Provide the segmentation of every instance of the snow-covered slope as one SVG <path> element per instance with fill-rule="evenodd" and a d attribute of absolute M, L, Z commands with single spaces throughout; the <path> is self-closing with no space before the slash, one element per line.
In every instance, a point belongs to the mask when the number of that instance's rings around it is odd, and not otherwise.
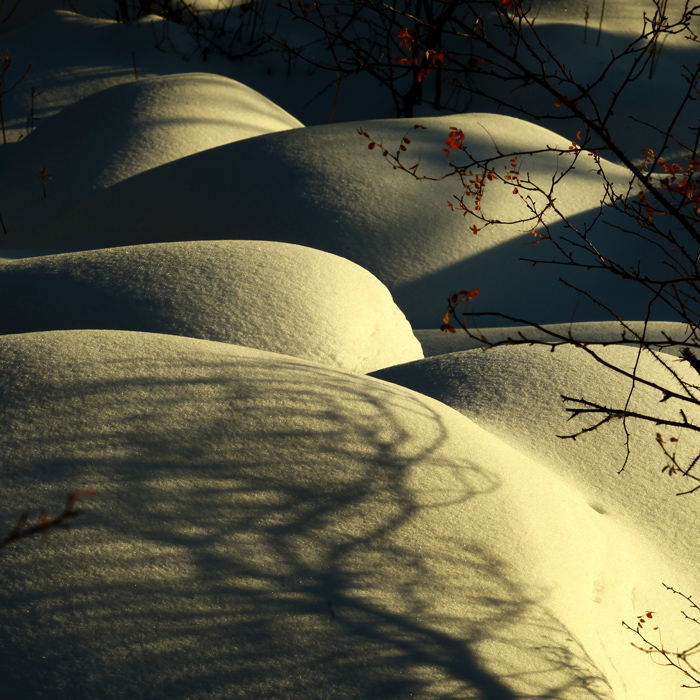
<path fill-rule="evenodd" d="M 166 333 L 232 343 L 305 358 L 362 373 L 424 357 L 421 348 L 403 314 L 394 304 L 387 289 L 367 271 L 342 258 L 300 246 L 264 241 L 207 241 L 146 245 L 48 256 L 0 262 L 0 295 L 6 300 L 0 312 L 0 334 L 84 328 L 102 328 Z"/>
<path fill-rule="evenodd" d="M 300 122 L 255 91 L 235 81 L 213 74 L 190 73 L 130 81 L 92 94 L 48 119 L 12 149 L 8 158 L 0 160 L 0 206 L 5 226 L 14 241 L 21 241 L 31 231 L 52 237 L 52 222 L 58 216 L 76 205 L 87 196 L 139 173 L 213 147 L 265 133 L 303 127 Z M 38 167 L 44 167 L 51 178 L 47 184 L 45 199 Z"/>
<path fill-rule="evenodd" d="M 675 683 L 628 644 L 619 620 L 635 616 L 637 600 L 652 601 L 655 578 L 665 572 L 652 547 L 589 506 L 583 496 L 544 466 L 525 457 L 445 405 L 390 384 L 279 355 L 219 343 L 153 334 L 109 331 L 66 331 L 0 337 L 2 407 L 3 520 L 31 501 L 58 511 L 67 492 L 87 488 L 98 490 L 71 531 L 18 544 L 4 556 L 0 574 L 4 632 L 0 639 L 0 674 L 7 697 L 33 699 L 63 688 L 75 699 L 190 698 L 421 698 L 451 697 L 597 699 L 674 697 Z"/>
<path fill-rule="evenodd" d="M 436 329 L 419 329 L 415 331 L 426 357 L 486 347 L 499 344 L 510 344 L 527 340 L 546 342 L 554 342 L 574 338 L 579 342 L 597 344 L 635 344 L 643 337 L 646 342 L 659 343 L 658 349 L 677 354 L 682 344 L 690 342 L 693 336 L 692 330 L 688 325 L 681 323 L 630 321 L 625 321 L 626 329 L 617 321 L 577 322 L 562 324 L 544 324 L 537 328 L 530 326 L 507 326 L 482 328 L 476 325 L 476 319 L 469 318 L 468 333 L 459 328 L 453 333 Z"/>
<path fill-rule="evenodd" d="M 578 406 L 573 402 L 562 402 L 562 396 L 599 403 L 673 421 L 681 421 L 681 409 L 689 420 L 698 420 L 697 403 L 672 399 L 661 402 L 661 391 L 643 385 L 644 380 L 684 394 L 672 371 L 690 386 L 697 385 L 697 376 L 691 368 L 673 355 L 645 353 L 638 357 L 638 351 L 630 347 L 590 347 L 605 361 L 631 374 L 635 367 L 639 378 L 632 393 L 632 380 L 603 366 L 581 349 L 565 346 L 555 348 L 519 345 L 450 353 L 379 371 L 372 375 L 405 386 L 449 405 L 508 442 L 548 465 L 575 485 L 601 513 L 609 513 L 663 546 L 691 577 L 700 577 L 700 562 L 686 553 L 700 549 L 697 527 L 697 502 L 693 497 L 679 498 L 675 493 L 695 485 L 676 477 L 675 484 L 660 470 L 668 462 L 655 438 L 658 432 L 673 449 L 680 464 L 688 464 L 700 451 L 700 441 L 684 430 L 683 439 L 674 445 L 670 440 L 679 436 L 678 430 L 645 421 L 617 419 L 574 440 L 558 437 L 576 434 L 599 421 L 603 416 L 595 414 L 571 418 L 566 409 Z"/>
<path fill-rule="evenodd" d="M 359 263 L 385 283 L 414 327 L 437 327 L 442 316 L 447 295 L 467 285 L 481 288 L 480 304 L 544 322 L 570 321 L 572 307 L 579 301 L 577 320 L 607 320 L 607 313 L 559 284 L 560 269 L 552 265 L 534 268 L 521 262 L 522 257 L 548 258 L 556 253 L 543 243 L 533 247 L 532 223 L 511 223 L 529 215 L 527 204 L 514 194 L 510 185 L 491 181 L 482 205 L 485 215 L 503 220 L 474 235 L 468 230 L 473 220 L 450 210 L 446 203 L 459 188 L 453 177 L 438 183 L 414 180 L 394 170 L 356 131 L 361 127 L 388 148 L 396 149 L 408 130 L 412 143 L 406 159 L 421 159 L 420 173 L 434 177 L 449 172 L 442 149 L 451 124 L 463 128 L 475 158 L 495 155 L 494 141 L 506 153 L 513 149 L 568 148 L 569 143 L 552 132 L 520 120 L 495 115 L 473 114 L 420 120 L 426 130 L 413 130 L 411 120 L 334 124 L 269 134 L 211 149 L 150 170 L 100 192 L 80 204 L 45 231 L 36 229 L 13 231 L 1 241 L 7 247 L 105 247 L 163 241 L 205 239 L 275 239 L 325 250 Z M 584 157 L 557 189 L 557 208 L 579 226 L 594 212 L 605 188 L 599 176 L 590 169 L 590 160 Z M 624 285 L 611 283 L 607 276 L 585 271 L 587 284 L 596 284 L 603 299 L 615 300 L 619 313 L 632 319 L 646 311 L 646 299 L 624 294 Z M 524 159 L 520 169 L 544 188 L 554 172 L 570 163 L 570 156 L 542 153 Z M 624 236 L 610 227 L 599 245 L 608 251 L 628 245 Z M 607 164 L 608 177 L 624 177 L 620 168 Z M 571 273 L 571 283 L 584 282 Z M 43 205 L 38 191 L 36 206 Z"/>
<path fill-rule="evenodd" d="M 35 7 L 29 19 L 26 12 L 23 23 L 20 11 L 0 27 L 1 42 L 10 52 L 12 64 L 6 76 L 7 81 L 16 81 L 31 62 L 31 67 L 25 82 L 2 98 L 8 144 L 14 144 L 27 133 L 27 117 L 33 114 L 39 124 L 73 104 L 91 95 L 117 85 L 153 77 L 191 71 L 212 72 L 205 62 L 188 63 L 173 50 L 156 50 L 156 36 L 165 29 L 165 23 L 159 18 L 152 17 L 139 24 L 115 22 L 114 6 L 111 12 L 100 11 L 99 16 L 77 13 L 63 7 L 63 0 L 53 0 L 54 9 L 47 9 L 48 0 L 39 0 L 43 7 Z M 170 34 L 175 41 L 184 33 L 176 26 Z M 35 4 L 22 0 L 19 5 L 25 10 Z M 36 92 L 32 110 L 31 87 Z"/>

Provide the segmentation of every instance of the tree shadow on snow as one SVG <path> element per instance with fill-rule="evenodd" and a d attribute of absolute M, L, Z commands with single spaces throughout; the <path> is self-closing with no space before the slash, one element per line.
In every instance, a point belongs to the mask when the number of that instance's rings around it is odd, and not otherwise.
<path fill-rule="evenodd" d="M 500 477 L 469 459 L 469 445 L 459 445 L 437 404 L 386 384 L 281 357 L 273 361 L 206 357 L 174 363 L 171 357 L 113 358 L 98 354 L 60 382 L 20 376 L 6 392 L 6 411 L 13 427 L 3 437 L 4 510 L 19 503 L 56 501 L 68 490 L 90 486 L 100 492 L 71 532 L 25 542 L 10 549 L 0 565 L 0 684 L 9 698 L 168 698 L 334 699 L 475 698 L 609 698 L 609 688 L 567 631 L 517 579 L 517 562 L 502 562 L 479 532 L 479 510 L 500 490 Z"/>

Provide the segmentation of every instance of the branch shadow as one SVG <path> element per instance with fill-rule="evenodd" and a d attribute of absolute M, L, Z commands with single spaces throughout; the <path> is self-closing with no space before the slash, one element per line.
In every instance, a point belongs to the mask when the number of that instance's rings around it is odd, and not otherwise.
<path fill-rule="evenodd" d="M 183 356 L 143 333 L 144 353 L 116 354 L 106 334 L 94 333 L 77 352 L 79 371 L 55 358 L 53 371 L 38 377 L 26 359 L 9 363 L 3 412 L 10 429 L 2 436 L 4 508 L 32 498 L 47 502 L 79 484 L 91 484 L 101 494 L 69 535 L 27 542 L 8 551 L 0 569 L 0 680 L 8 698 L 42 698 L 69 690 L 73 698 L 444 698 L 608 698 L 610 690 L 580 646 L 517 577 L 517 562 L 503 562 L 486 538 L 477 536 L 479 515 L 501 488 L 501 477 L 457 449 L 454 423 L 464 420 L 426 398 L 375 380 L 250 351 L 214 357 L 203 341 L 179 341 L 194 353 Z M 38 334 L 52 340 L 61 335 L 75 348 L 75 334 Z"/>

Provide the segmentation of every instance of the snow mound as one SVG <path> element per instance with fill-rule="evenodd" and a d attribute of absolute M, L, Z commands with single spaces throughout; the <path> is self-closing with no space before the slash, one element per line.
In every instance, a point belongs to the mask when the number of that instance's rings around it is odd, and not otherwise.
<path fill-rule="evenodd" d="M 114 86 L 91 95 L 68 107 L 44 122 L 10 151 L 10 157 L 0 160 L 0 180 L 4 183 L 0 193 L 0 208 L 6 228 L 16 241 L 30 231 L 48 232 L 54 218 L 77 204 L 88 195 L 147 170 L 214 147 L 266 133 L 302 127 L 303 124 L 257 92 L 236 81 L 217 75 L 202 73 L 188 73 L 136 80 Z M 46 185 L 47 198 L 44 198 L 38 167 L 45 167 L 51 179 Z"/>
<path fill-rule="evenodd" d="M 5 301 L 0 312 L 0 334 L 87 328 L 143 331 L 172 334 L 236 344 L 305 358 L 362 373 L 423 357 L 422 350 L 402 312 L 395 306 L 387 289 L 367 271 L 343 258 L 300 246 L 264 241 L 205 241 L 146 245 L 0 261 L 0 289 Z"/>
<path fill-rule="evenodd" d="M 582 350 L 563 345 L 552 352 L 548 347 L 519 345 L 457 352 L 378 371 L 373 375 L 430 396 L 450 406 L 539 461 L 543 461 L 576 486 L 601 513 L 609 513 L 664 547 L 673 559 L 698 580 L 700 576 L 700 537 L 697 527 L 697 495 L 679 497 L 675 494 L 693 487 L 695 482 L 669 477 L 661 471 L 667 462 L 655 435 L 660 432 L 683 465 L 700 452 L 700 439 L 694 439 L 688 430 L 681 433 L 655 423 L 631 419 L 625 423 L 629 434 L 629 459 L 623 473 L 618 473 L 627 456 L 625 424 L 616 419 L 574 440 L 557 437 L 575 434 L 598 421 L 594 415 L 570 419 L 566 409 L 576 404 L 562 402 L 562 396 L 584 399 L 623 409 L 632 389 L 632 380 L 604 367 Z M 695 425 L 700 419 L 697 404 L 670 399 L 661 403 L 662 392 L 637 382 L 627 410 L 677 421 L 681 420 L 680 408 Z M 694 387 L 699 382 L 690 368 L 673 355 L 647 353 L 640 355 L 637 375 L 669 390 L 681 390 L 671 371 Z M 595 347 L 602 359 L 631 373 L 639 355 L 635 348 L 623 347 Z M 669 439 L 683 435 L 675 446 Z"/>
<path fill-rule="evenodd" d="M 4 634 L 0 639 L 0 675 L 5 695 L 33 700 L 70 683 L 71 698 L 223 698 L 319 700 L 323 698 L 555 697 L 562 700 L 679 697 L 676 680 L 631 647 L 619 621 L 636 614 L 631 594 L 644 595 L 658 568 L 648 569 L 650 548 L 588 506 L 580 494 L 540 464 L 525 457 L 456 412 L 428 398 L 381 381 L 258 350 L 172 336 L 116 331 L 58 331 L 0 337 L 3 430 L 0 434 L 3 522 L 11 522 L 23 507 L 34 504 L 58 511 L 70 491 L 96 489 L 70 532 L 19 541 L 5 551 L 0 576 Z"/>
<path fill-rule="evenodd" d="M 101 3 L 102 7 L 86 7 L 81 1 L 79 10 L 84 14 L 65 9 L 36 8 L 34 2 L 19 4 L 32 12 L 31 21 L 23 25 L 16 13 L 0 27 L 0 35 L 10 48 L 15 80 L 31 61 L 32 68 L 25 82 L 4 97 L 3 106 L 8 143 L 12 144 L 27 134 L 27 118 L 32 114 L 40 124 L 81 99 L 122 83 L 134 83 L 137 70 L 138 80 L 187 72 L 213 73 L 234 79 L 245 78 L 246 71 L 221 70 L 229 61 L 211 56 L 207 62 L 197 55 L 186 61 L 179 51 L 192 53 L 192 47 L 181 42 L 187 31 L 182 25 L 167 26 L 162 19 L 151 16 L 137 23 L 116 21 L 114 4 L 111 0 Z M 31 87 L 36 91 L 32 110 Z M 64 6 L 63 0 L 55 0 L 53 5 Z"/>
<path fill-rule="evenodd" d="M 560 270 L 552 265 L 534 268 L 520 260 L 533 254 L 532 225 L 494 224 L 475 236 L 468 230 L 473 220 L 449 209 L 446 203 L 459 189 L 453 177 L 438 183 L 418 181 L 392 169 L 377 149 L 369 151 L 367 139 L 357 133 L 359 127 L 394 151 L 408 131 L 412 141 L 405 164 L 421 159 L 420 173 L 437 176 L 447 171 L 443 149 L 450 126 L 462 127 L 475 158 L 495 153 L 494 140 L 504 152 L 534 150 L 549 145 L 567 149 L 571 143 L 552 132 L 518 119 L 489 114 L 467 114 L 422 119 L 425 130 L 413 130 L 417 120 L 382 120 L 374 122 L 333 124 L 270 134 L 208 150 L 143 173 L 94 195 L 63 217 L 48 231 L 6 236 L 2 242 L 6 247 L 57 246 L 92 248 L 160 241 L 234 238 L 280 240 L 321 249 L 348 258 L 369 270 L 386 284 L 414 327 L 437 327 L 444 313 L 446 295 L 468 286 L 481 288 L 480 301 L 512 314 L 536 316 L 540 323 L 569 321 L 578 295 L 560 286 Z M 581 156 L 584 161 L 567 175 L 557 192 L 557 206 L 580 226 L 586 212 L 598 206 L 604 188 L 600 178 L 588 169 L 592 160 Z M 644 317 L 646 300 L 627 294 L 587 270 L 581 281 L 572 273 L 570 282 L 595 286 L 624 318 Z M 527 207 L 512 191 L 512 186 L 494 182 L 481 203 L 484 213 L 505 222 L 527 215 Z M 571 157 L 542 153 L 525 159 L 520 167 L 544 187 Z M 577 320 L 595 320 L 604 312 L 582 300 Z M 618 238 L 614 230 L 604 229 L 606 237 L 601 246 L 613 246 Z M 622 170 L 608 163 L 608 177 L 622 176 Z M 552 251 L 538 247 L 535 252 L 546 259 Z"/>

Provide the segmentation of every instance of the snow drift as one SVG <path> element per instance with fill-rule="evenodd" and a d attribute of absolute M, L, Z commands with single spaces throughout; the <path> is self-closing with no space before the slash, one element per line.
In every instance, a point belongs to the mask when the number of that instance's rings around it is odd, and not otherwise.
<path fill-rule="evenodd" d="M 580 490 L 601 513 L 607 513 L 646 536 L 647 540 L 659 543 L 692 580 L 700 577 L 700 562 L 687 551 L 698 551 L 700 540 L 696 529 L 697 504 L 693 497 L 680 498 L 674 494 L 695 484 L 681 479 L 674 485 L 661 470 L 668 462 L 655 439 L 658 432 L 672 446 L 671 439 L 679 436 L 678 429 L 640 420 L 613 420 L 592 433 L 581 435 L 575 440 L 557 437 L 572 435 L 596 423 L 602 416 L 594 414 L 571 419 L 567 409 L 577 404 L 562 401 L 562 396 L 581 398 L 612 407 L 628 407 L 629 411 L 679 422 L 682 409 L 689 420 L 697 422 L 697 401 L 664 400 L 660 390 L 643 385 L 643 379 L 684 394 L 672 371 L 690 387 L 698 385 L 692 369 L 673 355 L 644 353 L 640 357 L 635 347 L 591 347 L 607 362 L 641 379 L 633 384 L 632 379 L 603 366 L 582 350 L 569 346 L 558 347 L 553 353 L 549 347 L 520 345 L 456 352 L 381 370 L 374 375 L 432 397 L 456 409 L 507 442 L 548 465 Z M 687 464 L 700 452 L 700 440 L 687 430 L 673 449 L 680 463 Z"/>
<path fill-rule="evenodd" d="M 651 600 L 648 565 L 660 575 L 651 547 L 590 507 L 584 498 L 541 464 L 530 460 L 445 405 L 394 385 L 284 356 L 208 341 L 120 331 L 58 331 L 1 337 L 3 520 L 30 503 L 58 509 L 68 492 L 89 487 L 99 491 L 71 531 L 17 543 L 2 560 L 0 590 L 5 634 L 0 639 L 0 673 L 6 695 L 33 700 L 65 687 L 75 699 L 160 698 L 348 698 L 528 697 L 652 699 L 676 686 L 625 641 L 619 620 L 634 615 L 633 594 Z"/>
<path fill-rule="evenodd" d="M 260 241 L 203 241 L 146 245 L 0 261 L 0 291 L 5 301 L 0 312 L 0 334 L 88 328 L 158 332 L 225 342 L 301 357 L 362 373 L 423 357 L 422 350 L 403 314 L 393 302 L 387 289 L 367 271 L 338 256 L 290 244 Z"/>
<path fill-rule="evenodd" d="M 438 183 L 417 181 L 393 170 L 356 130 L 361 127 L 393 151 L 408 130 L 413 143 L 406 159 L 421 159 L 421 173 L 440 176 L 449 170 L 442 149 L 451 124 L 464 129 L 475 158 L 495 154 L 494 142 L 504 151 L 561 147 L 567 154 L 541 153 L 524 160 L 520 168 L 545 187 L 555 171 L 566 166 L 571 156 L 568 141 L 550 131 L 518 119 L 496 115 L 472 114 L 419 120 L 428 129 L 413 131 L 411 120 L 383 120 L 367 123 L 341 123 L 268 134 L 207 150 L 144 172 L 93 195 L 57 220 L 49 231 L 31 230 L 12 232 L 0 242 L 7 248 L 56 247 L 93 248 L 167 241 L 207 239 L 251 239 L 278 240 L 320 249 L 348 258 L 375 274 L 388 288 L 414 327 L 436 327 L 443 315 L 446 295 L 470 285 L 481 288 L 480 300 L 490 308 L 551 323 L 571 320 L 571 310 L 579 300 L 577 321 L 607 319 L 604 311 L 559 284 L 560 270 L 553 265 L 535 268 L 520 261 L 531 255 L 547 259 L 553 251 L 533 245 L 532 224 L 494 224 L 475 236 L 469 230 L 472 220 L 450 210 L 445 203 L 459 190 L 453 177 Z M 581 162 L 562 182 L 557 191 L 557 206 L 579 225 L 599 204 L 604 185 L 583 155 Z M 627 288 L 591 271 L 584 271 L 585 277 L 569 276 L 572 284 L 591 285 L 626 318 L 640 317 L 646 310 L 646 299 L 624 294 Z M 512 186 L 492 181 L 483 202 L 484 211 L 505 222 L 528 216 L 527 205 L 512 193 Z M 628 239 L 611 227 L 600 244 L 607 251 L 615 245 L 625 254 Z M 623 177 L 622 169 L 607 163 L 608 177 Z"/>
<path fill-rule="evenodd" d="M 301 123 L 271 101 L 239 82 L 217 75 L 202 73 L 188 73 L 136 80 L 99 91 L 71 105 L 45 121 L 11 150 L 8 157 L 0 161 L 0 208 L 6 228 L 19 243 L 31 231 L 50 236 L 52 221 L 91 194 L 149 169 L 213 147 L 269 132 L 304 127 Z M 45 199 L 37 170 L 44 166 L 51 177 Z"/>

